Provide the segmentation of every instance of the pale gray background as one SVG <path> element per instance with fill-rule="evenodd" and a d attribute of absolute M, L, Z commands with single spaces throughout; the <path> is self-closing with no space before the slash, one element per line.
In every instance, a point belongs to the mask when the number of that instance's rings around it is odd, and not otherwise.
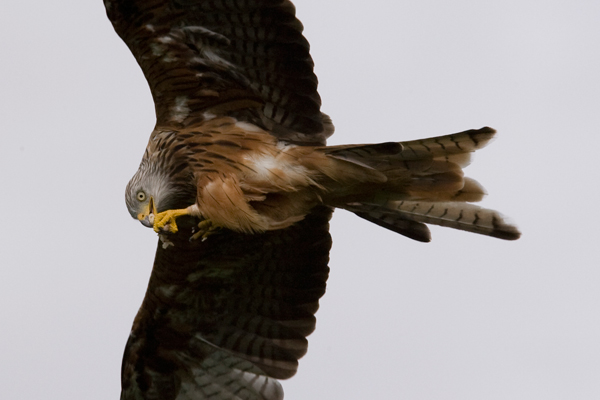
<path fill-rule="evenodd" d="M 509 242 L 434 227 L 432 244 L 416 243 L 343 212 L 336 212 L 331 229 L 334 239 L 329 286 L 318 315 L 318 325 L 296 377 L 284 383 L 287 399 L 600 399 L 600 264 L 599 237 L 600 63 L 600 1 L 578 1 L 393 1 L 295 0 L 311 46 L 325 111 L 332 116 L 338 131 L 329 143 L 372 142 L 421 138 L 489 125 L 499 130 L 498 140 L 478 154 L 467 174 L 480 180 L 490 193 L 484 204 L 510 216 L 524 232 L 521 241 Z M 157 242 L 155 234 L 130 218 L 123 202 L 124 187 L 136 169 L 154 123 L 153 104 L 140 69 L 107 20 L 101 0 L 4 1 L 0 15 L 0 209 L 2 213 L 0 285 L 0 397 L 7 399 L 118 399 L 122 351 L 134 316 L 143 298 Z"/>

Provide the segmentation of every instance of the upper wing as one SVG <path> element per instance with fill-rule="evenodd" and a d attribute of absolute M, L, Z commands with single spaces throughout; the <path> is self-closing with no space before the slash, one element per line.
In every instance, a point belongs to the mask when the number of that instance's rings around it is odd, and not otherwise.
<path fill-rule="evenodd" d="M 316 209 L 302 221 L 287 229 L 252 235 L 244 235 L 226 231 L 212 236 L 205 242 L 188 240 L 191 230 L 180 223 L 181 231 L 168 237 L 174 244 L 165 249 L 159 244 L 146 296 L 134 323 L 125 351 L 122 373 L 122 400 L 160 399 L 165 400 L 233 399 L 248 400 L 253 399 L 270 400 L 283 399 L 283 392 L 277 379 L 285 379 L 295 374 L 299 359 L 307 350 L 307 336 L 314 330 L 319 299 L 324 293 L 329 270 L 328 264 L 331 239 L 328 230 L 331 209 L 322 207 Z"/>
<path fill-rule="evenodd" d="M 108 15 L 115 29 L 131 50 L 148 80 L 155 103 L 158 125 L 182 124 L 187 125 L 201 120 L 204 112 L 216 113 L 223 112 L 259 125 L 282 139 L 297 142 L 323 143 L 334 130 L 329 118 L 320 112 L 321 101 L 317 91 L 317 79 L 313 72 L 313 62 L 309 53 L 309 44 L 302 34 L 303 26 L 295 17 L 295 8 L 289 0 L 104 0 Z"/>

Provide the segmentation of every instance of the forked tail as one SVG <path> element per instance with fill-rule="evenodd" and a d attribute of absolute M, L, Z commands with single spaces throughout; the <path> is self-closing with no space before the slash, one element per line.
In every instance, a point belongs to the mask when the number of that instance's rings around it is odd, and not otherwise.
<path fill-rule="evenodd" d="M 471 130 L 450 135 L 406 142 L 365 145 L 333 146 L 325 149 L 328 156 L 383 173 L 387 179 L 383 182 L 364 183 L 344 186 L 333 194 L 332 206 L 346 209 L 369 221 L 413 239 L 426 242 L 431 239 L 429 230 L 425 224 L 433 224 L 509 240 L 520 238 L 520 233 L 516 227 L 506 222 L 500 213 L 471 204 L 482 199 L 486 193 L 482 186 L 474 180 L 463 176 L 462 168 L 469 164 L 471 153 L 485 146 L 494 137 L 495 129 L 485 127 L 478 130 Z"/>

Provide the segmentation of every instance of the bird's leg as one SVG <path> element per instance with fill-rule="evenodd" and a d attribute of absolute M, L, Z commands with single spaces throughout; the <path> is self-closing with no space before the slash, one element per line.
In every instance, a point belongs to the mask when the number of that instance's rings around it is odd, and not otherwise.
<path fill-rule="evenodd" d="M 176 233 L 178 229 L 176 222 L 176 218 L 185 215 L 191 214 L 189 207 L 185 209 L 181 209 L 169 210 L 159 213 L 154 216 L 154 223 L 153 227 L 156 233 L 163 231 L 168 231 L 166 232 Z"/>
<path fill-rule="evenodd" d="M 205 219 L 198 224 L 198 230 L 190 237 L 190 241 L 195 240 L 202 238 L 202 241 L 206 240 L 210 236 L 217 232 L 217 231 L 221 229 L 220 227 L 213 224 L 211 220 Z"/>

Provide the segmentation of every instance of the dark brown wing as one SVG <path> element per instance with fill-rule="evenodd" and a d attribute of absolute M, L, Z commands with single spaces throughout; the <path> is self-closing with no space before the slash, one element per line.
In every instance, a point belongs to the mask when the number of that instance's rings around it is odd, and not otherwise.
<path fill-rule="evenodd" d="M 307 350 L 307 336 L 314 330 L 316 321 L 314 315 L 318 308 L 318 301 L 324 293 L 329 271 L 328 263 L 331 240 L 328 229 L 331 210 L 323 207 L 314 210 L 306 219 L 287 229 L 254 235 L 242 235 L 228 231 L 213 235 L 204 242 L 187 240 L 192 232 L 180 224 L 181 231 L 170 237 L 174 245 L 164 249 L 160 243 L 146 296 L 134 324 L 124 355 L 122 375 L 122 400 L 142 399 L 179 400 L 215 399 L 266 400 L 280 399 L 284 396 L 278 380 L 288 378 L 295 374 L 299 360 Z"/>
<path fill-rule="evenodd" d="M 317 79 L 313 72 L 313 62 L 309 53 L 309 44 L 302 34 L 303 26 L 296 18 L 294 5 L 289 0 L 104 0 L 107 13 L 115 29 L 131 50 L 148 80 L 155 103 L 158 125 L 187 125 L 200 121 L 204 112 L 223 112 L 259 125 L 282 139 L 302 143 L 323 143 L 333 130 L 330 120 L 320 112 L 321 101 L 317 91 Z"/>

